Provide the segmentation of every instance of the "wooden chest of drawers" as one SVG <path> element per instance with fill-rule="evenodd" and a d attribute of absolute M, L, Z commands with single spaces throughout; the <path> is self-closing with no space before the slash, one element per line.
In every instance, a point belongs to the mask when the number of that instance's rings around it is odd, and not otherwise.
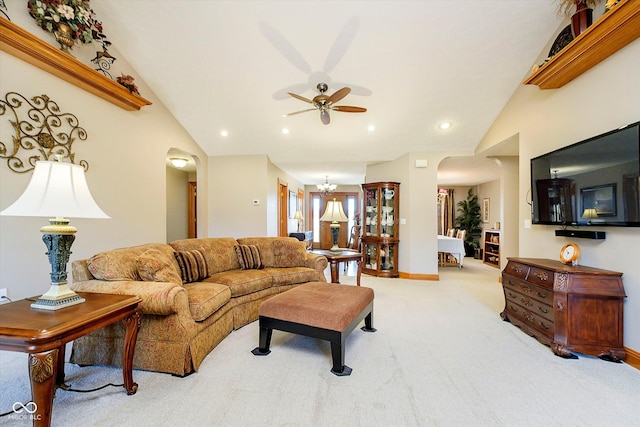
<path fill-rule="evenodd" d="M 626 355 L 623 345 L 623 303 L 625 295 L 620 273 L 583 266 L 570 266 L 554 260 L 523 258 L 509 258 L 508 263 L 502 273 L 502 282 L 506 306 L 501 314 L 502 319 L 512 323 L 551 348 L 557 356 L 576 358 L 574 352 L 594 355 L 606 360 L 619 361 L 624 359 Z"/>

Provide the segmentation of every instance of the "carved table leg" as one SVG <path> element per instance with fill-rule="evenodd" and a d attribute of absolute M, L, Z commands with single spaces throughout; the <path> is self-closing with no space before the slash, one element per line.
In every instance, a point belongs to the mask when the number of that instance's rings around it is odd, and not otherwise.
<path fill-rule="evenodd" d="M 34 416 L 33 425 L 37 427 L 46 426 L 50 426 L 54 393 L 59 349 L 55 349 L 41 353 L 29 354 L 29 374 L 31 382 L 32 399 L 36 406 L 36 412 L 31 415 Z"/>
<path fill-rule="evenodd" d="M 333 283 L 339 284 L 339 278 L 338 269 L 339 269 L 337 260 L 333 259 L 330 261 L 331 281 Z"/>
<path fill-rule="evenodd" d="M 361 257 L 357 259 L 357 286 L 360 286 L 360 282 L 362 270 L 362 257 Z"/>
<path fill-rule="evenodd" d="M 138 311 L 133 314 L 122 320 L 126 328 L 126 332 L 124 340 L 123 356 L 122 364 L 124 385 L 128 395 L 135 394 L 139 385 L 133 381 L 132 372 L 132 365 L 138 331 L 141 323 L 141 317 Z"/>

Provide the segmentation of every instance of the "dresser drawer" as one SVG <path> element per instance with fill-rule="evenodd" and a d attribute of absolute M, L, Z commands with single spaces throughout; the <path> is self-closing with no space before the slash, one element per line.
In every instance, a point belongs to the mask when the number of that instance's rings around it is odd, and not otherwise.
<path fill-rule="evenodd" d="M 527 279 L 528 281 L 539 284 L 545 286 L 549 289 L 553 290 L 554 278 L 554 272 L 549 270 L 544 269 L 533 266 L 531 266 Z"/>
<path fill-rule="evenodd" d="M 504 270 L 504 273 L 511 275 L 511 276 L 516 277 L 521 279 L 525 279 L 529 270 L 529 266 L 510 260 Z"/>
<path fill-rule="evenodd" d="M 505 296 L 505 300 L 509 303 L 514 303 L 531 312 L 545 319 L 550 323 L 554 323 L 554 313 L 553 308 L 550 304 L 551 302 L 548 304 L 534 297 L 529 293 L 521 293 L 512 288 L 504 288 Z M 541 290 L 534 289 L 533 292 L 537 293 Z"/>
<path fill-rule="evenodd" d="M 505 310 L 509 318 L 517 318 L 526 326 L 534 329 L 538 331 L 548 338 L 553 339 L 554 333 L 554 322 L 546 318 L 533 313 L 533 312 L 511 301 L 507 301 Z"/>
<path fill-rule="evenodd" d="M 503 275 L 503 286 L 506 292 L 507 289 L 512 289 L 527 296 L 535 299 L 547 305 L 552 306 L 553 304 L 553 290 L 542 287 L 526 281 L 524 281 L 508 275 Z"/>

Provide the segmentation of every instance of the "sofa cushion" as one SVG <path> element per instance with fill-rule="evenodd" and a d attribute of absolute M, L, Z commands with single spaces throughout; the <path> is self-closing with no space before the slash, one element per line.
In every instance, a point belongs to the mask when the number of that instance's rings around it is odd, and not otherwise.
<path fill-rule="evenodd" d="M 99 253 L 93 256 L 87 260 L 87 268 L 96 279 L 109 281 L 128 280 L 140 280 L 138 271 L 136 258 L 149 249 L 156 249 L 173 258 L 173 249 L 168 244 L 146 244 L 144 245 L 111 250 Z M 176 262 L 175 267 L 178 267 Z"/>
<path fill-rule="evenodd" d="M 250 237 L 246 238 L 239 238 L 238 243 L 242 245 L 254 245 L 258 246 L 263 264 L 267 267 L 288 267 L 305 266 L 306 258 L 306 244 L 294 238 L 286 237 Z"/>
<path fill-rule="evenodd" d="M 157 249 L 152 248 L 147 250 L 137 257 L 136 256 L 137 273 L 143 281 L 169 282 L 181 285 L 182 281 L 179 271 L 176 267 L 176 259 Z"/>
<path fill-rule="evenodd" d="M 223 284 L 229 287 L 231 291 L 231 296 L 235 297 L 248 294 L 272 287 L 272 279 L 271 275 L 263 270 L 242 270 L 238 269 L 214 274 L 205 280 L 205 282 L 213 282 Z"/>
<path fill-rule="evenodd" d="M 264 264 L 262 263 L 258 247 L 255 245 L 239 245 L 235 247 L 235 248 L 239 263 L 242 270 L 251 269 L 260 269 L 264 268 Z"/>
<path fill-rule="evenodd" d="M 207 262 L 207 266 L 210 274 L 231 270 L 239 269 L 240 267 L 236 253 L 234 248 L 239 244 L 234 238 L 194 238 L 192 239 L 185 239 L 173 241 L 169 244 L 177 251 L 182 251 L 200 249 L 204 249 L 205 258 Z"/>
<path fill-rule="evenodd" d="M 200 283 L 190 283 L 183 286 L 187 291 L 190 313 L 195 321 L 203 321 L 229 301 L 231 297 L 231 292 L 228 286 L 216 283 L 198 282 Z"/>
<path fill-rule="evenodd" d="M 180 273 L 183 283 L 198 282 L 209 277 L 209 274 L 203 250 L 195 249 L 197 250 L 185 251 L 179 251 L 175 252 L 175 257 L 178 263 Z"/>
<path fill-rule="evenodd" d="M 326 282 L 326 280 L 323 273 L 314 269 L 306 267 L 290 267 L 288 268 L 268 268 L 264 270 L 270 274 L 271 274 L 273 281 L 273 286 L 280 286 L 297 284 L 309 282 Z"/>

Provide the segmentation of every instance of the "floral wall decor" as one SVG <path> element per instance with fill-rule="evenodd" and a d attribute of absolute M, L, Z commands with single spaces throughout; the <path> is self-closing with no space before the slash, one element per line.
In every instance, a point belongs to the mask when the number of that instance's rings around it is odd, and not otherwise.
<path fill-rule="evenodd" d="M 48 160 L 55 156 L 75 164 L 75 154 L 72 150 L 72 145 L 77 139 L 86 140 L 87 136 L 86 130 L 79 126 L 79 121 L 75 115 L 61 112 L 58 104 L 46 95 L 35 96 L 28 101 L 23 95 L 13 92 L 8 92 L 4 99 L 0 99 L 0 116 L 7 115 L 14 134 L 10 140 L 0 141 L 0 159 L 6 159 L 7 166 L 14 172 L 22 173 L 34 170 L 36 161 L 43 160 Z M 89 165 L 84 159 L 78 162 L 87 171 Z"/>
<path fill-rule="evenodd" d="M 61 24 L 67 24 L 71 29 L 71 36 L 74 42 L 79 41 L 85 44 L 91 43 L 94 41 L 100 42 L 107 37 L 103 33 L 102 23 L 97 19 L 94 12 L 90 6 L 89 0 L 28 0 L 27 5 L 30 14 L 35 20 L 38 25 L 44 30 L 55 35 L 60 29 Z"/>

